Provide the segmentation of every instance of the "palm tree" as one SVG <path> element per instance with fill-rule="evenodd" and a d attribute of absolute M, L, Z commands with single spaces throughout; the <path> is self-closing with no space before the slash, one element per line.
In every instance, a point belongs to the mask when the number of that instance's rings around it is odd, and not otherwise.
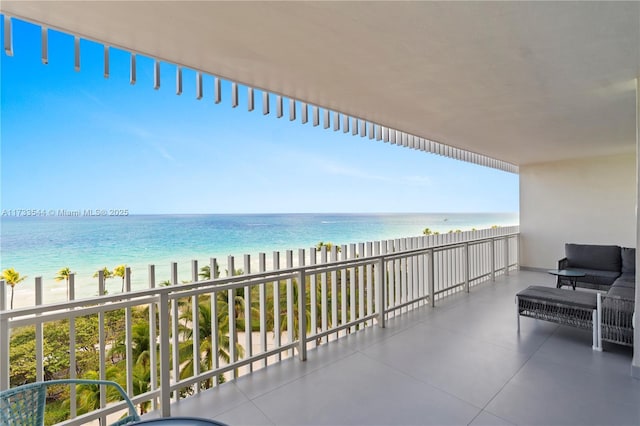
<path fill-rule="evenodd" d="M 121 292 L 124 292 L 125 279 L 126 271 L 126 265 L 119 265 L 114 268 L 113 272 L 113 276 L 121 277 L 122 279 L 122 285 Z"/>
<path fill-rule="evenodd" d="M 77 388 L 79 404 L 78 407 L 78 414 L 85 414 L 100 408 L 100 389 L 101 385 L 95 384 L 78 384 Z M 107 367 L 105 374 L 107 378 L 105 379 L 117 382 L 121 385 L 123 385 L 121 370 L 115 366 Z M 116 388 L 112 386 L 106 386 L 106 401 L 109 402 L 118 401 L 122 398 Z M 84 379 L 93 380 L 98 380 L 100 377 L 97 371 L 88 371 L 83 377 Z"/>
<path fill-rule="evenodd" d="M 430 228 L 425 228 L 423 231 L 423 235 L 424 235 L 428 236 L 433 234 L 433 233 Z"/>
<path fill-rule="evenodd" d="M 69 298 L 69 278 L 71 274 L 71 271 L 69 267 L 65 267 L 58 271 L 58 275 L 53 279 L 58 282 L 64 280 L 66 281 L 67 297 L 67 301 Z"/>
<path fill-rule="evenodd" d="M 8 268 L 10 269 L 5 269 L 2 273 L 2 279 L 11 287 L 11 291 L 10 308 L 13 309 L 14 293 L 14 289 L 15 285 L 25 280 L 28 276 L 20 276 L 20 273 L 13 268 Z"/>
<path fill-rule="evenodd" d="M 106 280 L 113 277 L 113 274 L 106 266 L 102 269 L 103 273 L 105 285 L 105 289 L 106 287 Z M 97 271 L 93 276 L 94 278 L 98 277 L 99 273 L 99 271 Z M 105 290 L 105 295 L 106 293 L 106 288 Z"/>
<path fill-rule="evenodd" d="M 199 326 L 200 352 L 201 356 L 200 363 L 202 371 L 207 371 L 214 368 L 214 359 L 212 339 L 211 319 L 211 306 L 209 300 L 202 300 L 199 304 Z M 226 362 L 230 362 L 229 347 L 230 343 L 229 334 L 228 312 L 226 300 L 217 300 L 218 310 L 218 352 L 216 356 Z M 186 327 L 186 340 L 181 344 L 180 351 L 180 359 L 187 361 L 181 369 L 181 378 L 192 377 L 194 370 L 193 347 L 193 327 Z M 236 342 L 235 348 L 239 358 L 244 357 L 244 349 L 240 343 Z M 182 314 L 184 318 L 191 318 L 191 310 L 190 307 Z M 204 388 L 209 388 L 212 382 L 208 380 L 204 384 Z M 223 383 L 224 377 L 222 376 L 218 376 L 218 383 Z"/>
<path fill-rule="evenodd" d="M 316 249 L 319 250 L 324 246 L 326 247 L 327 252 L 330 252 L 332 249 L 334 245 L 332 242 L 325 242 L 321 241 L 316 245 Z M 339 246 L 337 246 L 337 252 L 341 252 L 341 247 Z"/>
<path fill-rule="evenodd" d="M 207 280 L 211 279 L 211 269 L 210 265 L 205 265 L 200 268 L 200 270 L 199 277 L 203 280 Z M 220 274 L 219 267 L 219 266 L 216 262 L 214 274 L 214 278 L 218 278 Z"/>

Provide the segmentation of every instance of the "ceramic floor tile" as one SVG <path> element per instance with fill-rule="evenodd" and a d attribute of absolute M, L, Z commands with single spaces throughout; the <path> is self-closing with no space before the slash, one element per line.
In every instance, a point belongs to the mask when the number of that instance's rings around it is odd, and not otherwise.
<path fill-rule="evenodd" d="M 402 425 L 425 424 L 467 424 L 476 416 L 478 409 L 454 397 L 392 369 L 361 354 L 356 354 L 325 368 L 316 371 L 303 378 L 256 399 L 254 403 L 271 419 L 277 424 L 314 425 L 386 425 L 393 424 Z"/>

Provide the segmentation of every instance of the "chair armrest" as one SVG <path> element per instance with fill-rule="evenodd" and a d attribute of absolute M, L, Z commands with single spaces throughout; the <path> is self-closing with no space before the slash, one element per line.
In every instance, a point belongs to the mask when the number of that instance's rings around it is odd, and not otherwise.
<path fill-rule="evenodd" d="M 568 257 L 567 259 L 566 257 L 564 258 L 559 260 L 558 263 L 558 270 L 566 269 L 569 265 Z"/>

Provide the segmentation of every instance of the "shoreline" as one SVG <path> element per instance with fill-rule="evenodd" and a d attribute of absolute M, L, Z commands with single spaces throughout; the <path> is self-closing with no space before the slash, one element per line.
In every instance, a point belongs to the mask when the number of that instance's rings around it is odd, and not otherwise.
<path fill-rule="evenodd" d="M 245 254 L 250 254 L 250 271 L 258 272 L 258 253 L 266 253 L 265 270 L 273 269 L 273 251 L 280 251 L 280 268 L 286 265 L 285 251 L 293 250 L 295 266 L 299 247 L 307 253 L 321 241 L 339 244 L 367 241 L 383 241 L 422 236 L 419 231 L 426 228 L 446 234 L 442 229 L 461 229 L 466 232 L 472 228 L 487 229 L 493 224 L 505 227 L 518 220 L 516 214 L 449 214 L 450 219 L 444 222 L 442 214 L 420 214 L 392 215 L 368 214 L 329 215 L 314 214 L 268 215 L 271 222 L 265 221 L 258 226 L 255 218 L 263 215 L 246 215 L 239 217 L 228 215 L 214 215 L 231 220 L 223 223 L 208 220 L 212 215 L 173 221 L 174 215 L 155 215 L 152 219 L 132 220 L 122 231 L 118 220 L 103 221 L 110 226 L 95 228 L 86 224 L 97 222 L 90 219 L 77 222 L 69 220 L 61 221 L 74 224 L 71 228 L 61 227 L 52 233 L 44 226 L 28 237 L 32 239 L 18 257 L 21 261 L 10 264 L 12 256 L 6 256 L 5 227 L 3 227 L 3 268 L 12 267 L 29 278 L 15 286 L 14 308 L 32 306 L 35 301 L 35 276 L 43 276 L 43 304 L 66 301 L 66 281 L 55 282 L 54 277 L 61 268 L 68 266 L 76 273 L 76 299 L 96 296 L 98 291 L 97 278 L 93 278 L 94 271 L 105 266 L 111 269 L 121 263 L 132 268 L 131 290 L 149 289 L 148 264 L 155 264 L 155 286 L 170 278 L 170 263 L 178 262 L 178 282 L 192 281 L 191 262 L 198 259 L 198 268 L 208 265 L 211 256 L 217 259 L 221 276 L 225 277 L 229 253 L 234 253 L 234 269 L 245 269 Z M 119 293 L 122 285 L 119 276 L 106 280 L 107 291 L 111 294 Z M 22 243 L 21 229 L 8 230 Z M 104 238 L 105 230 L 113 234 Z M 46 274 L 33 271 L 46 270 Z M 11 290 L 7 288 L 8 299 Z"/>

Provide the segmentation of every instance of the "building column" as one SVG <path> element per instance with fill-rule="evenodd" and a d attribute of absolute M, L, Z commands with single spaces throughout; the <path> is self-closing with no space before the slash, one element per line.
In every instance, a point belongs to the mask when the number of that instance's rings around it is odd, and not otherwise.
<path fill-rule="evenodd" d="M 638 214 L 638 200 L 640 200 L 640 163 L 639 159 L 640 147 L 640 97 L 639 88 L 640 80 L 636 77 L 636 265 L 640 266 L 640 218 Z M 634 336 L 633 358 L 631 368 L 631 375 L 636 378 L 640 379 L 640 314 L 639 310 L 640 304 L 640 270 L 636 267 L 636 289 L 635 293 Z M 640 66 L 639 68 L 639 76 L 640 74 Z"/>

